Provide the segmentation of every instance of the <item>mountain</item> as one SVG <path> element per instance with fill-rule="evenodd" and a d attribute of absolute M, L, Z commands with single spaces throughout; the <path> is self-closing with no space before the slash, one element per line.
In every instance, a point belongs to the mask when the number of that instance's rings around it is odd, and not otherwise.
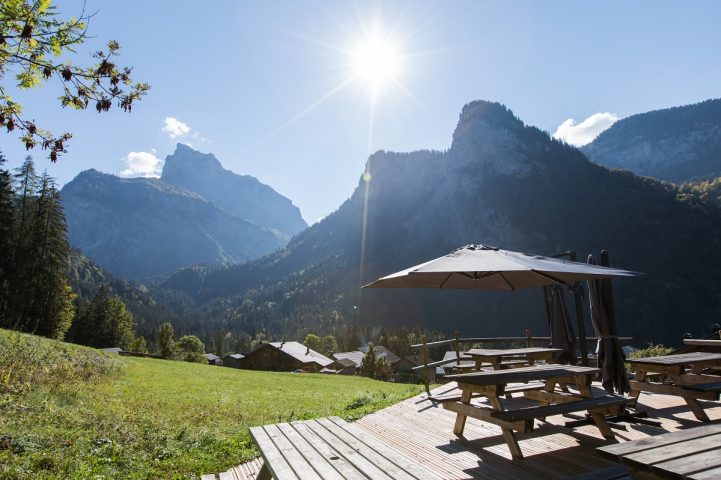
<path fill-rule="evenodd" d="M 286 247 L 254 262 L 204 271 L 183 271 L 171 277 L 165 285 L 193 294 L 198 306 L 184 314 L 187 321 L 202 318 L 204 327 L 255 333 L 262 330 L 274 335 L 301 336 L 310 331 L 322 334 L 341 330 L 352 324 L 425 326 L 472 336 L 521 335 L 527 327 L 536 335 L 548 334 L 541 291 L 495 292 L 434 290 L 362 290 L 358 287 L 376 278 L 441 255 L 465 244 L 487 244 L 502 248 L 551 255 L 574 249 L 583 260 L 588 253 L 608 249 L 612 265 L 646 273 L 644 277 L 613 281 L 620 334 L 634 336 L 638 345 L 648 341 L 678 343 L 684 333 L 702 334 L 721 316 L 721 216 L 718 208 L 696 202 L 694 195 L 684 200 L 674 185 L 607 168 L 589 161 L 579 150 L 556 140 L 534 127 L 526 126 L 503 105 L 478 100 L 464 107 L 449 150 L 406 153 L 377 152 L 368 159 L 367 170 L 350 199 L 331 215 L 294 237 Z"/>
<path fill-rule="evenodd" d="M 602 133 L 591 143 L 581 148 L 592 161 L 612 168 L 617 167 L 630 170 L 639 175 L 648 176 L 677 183 L 709 180 L 721 176 L 721 99 L 713 99 L 696 104 L 660 110 L 634 115 L 619 121 Z"/>
<path fill-rule="evenodd" d="M 288 238 L 277 231 L 256 224 L 228 213 L 198 194 L 156 179 L 140 178 L 126 179 L 87 169 L 63 187 L 61 194 L 66 216 L 70 243 L 116 276 L 131 279 L 145 279 L 166 274 L 183 267 L 199 263 L 220 264 L 239 263 L 260 257 L 285 244 Z"/>
<path fill-rule="evenodd" d="M 301 216 L 300 211 L 290 200 L 251 176 L 236 174 L 224 168 L 213 154 L 205 154 L 194 150 L 186 145 L 178 143 L 174 153 L 166 157 L 161 179 L 167 184 L 177 186 L 199 194 L 222 209 L 231 214 L 262 226 L 275 229 L 289 238 L 308 227 Z"/>

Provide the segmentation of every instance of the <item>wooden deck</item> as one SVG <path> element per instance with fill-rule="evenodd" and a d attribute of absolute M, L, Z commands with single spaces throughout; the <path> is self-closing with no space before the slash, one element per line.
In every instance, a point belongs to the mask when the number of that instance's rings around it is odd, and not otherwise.
<path fill-rule="evenodd" d="M 616 468 L 618 464 L 601 456 L 595 449 L 607 443 L 593 424 L 572 429 L 563 426 L 566 421 L 582 418 L 582 415 L 556 416 L 547 418 L 546 422 L 536 421 L 537 428 L 533 432 L 518 435 L 519 443 L 526 457 L 521 460 L 513 460 L 498 426 L 469 418 L 462 439 L 453 434 L 455 414 L 430 401 L 422 394 L 362 418 L 354 424 L 387 445 L 416 461 L 443 478 L 504 480 L 517 479 L 570 479 L 595 472 Z M 628 441 L 701 425 L 681 398 L 664 395 L 643 393 L 636 408 L 648 412 L 649 419 L 660 421 L 662 428 L 638 424 L 620 423 L 613 430 L 619 442 Z M 255 460 L 220 474 L 220 479 L 244 480 L 255 479 L 260 466 L 259 460 Z M 721 402 L 702 402 L 713 423 L 721 421 Z M 459 393 L 454 382 L 434 389 L 433 396 L 453 396 Z M 484 398 L 477 398 L 472 403 L 484 404 Z"/>

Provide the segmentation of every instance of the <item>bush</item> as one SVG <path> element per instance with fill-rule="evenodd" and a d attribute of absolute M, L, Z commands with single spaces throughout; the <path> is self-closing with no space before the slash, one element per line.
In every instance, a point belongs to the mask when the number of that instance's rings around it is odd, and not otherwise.
<path fill-rule="evenodd" d="M 205 348 L 203 343 L 197 336 L 191 335 L 187 335 L 180 338 L 175 344 L 175 358 L 178 360 L 200 363 L 207 363 L 207 359 L 205 356 Z"/>
<path fill-rule="evenodd" d="M 117 370 L 123 365 L 120 358 L 101 351 L 80 347 L 54 340 L 50 340 L 27 334 L 0 330 L 0 393 L 22 393 L 35 386 L 44 385 L 52 388 L 73 382 L 94 380 Z"/>
<path fill-rule="evenodd" d="M 661 344 L 654 345 L 650 343 L 646 348 L 634 351 L 627 356 L 627 358 L 645 358 L 650 357 L 661 356 L 666 355 L 673 351 L 673 348 L 665 346 Z M 626 364 L 626 370 L 631 372 L 630 364 Z"/>

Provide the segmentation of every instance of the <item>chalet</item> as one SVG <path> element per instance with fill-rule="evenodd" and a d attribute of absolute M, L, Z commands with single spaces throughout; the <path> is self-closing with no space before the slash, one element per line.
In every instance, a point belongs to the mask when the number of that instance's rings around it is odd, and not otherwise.
<path fill-rule="evenodd" d="M 334 360 L 332 364 L 327 367 L 330 370 L 334 370 L 334 373 L 346 375 L 352 375 L 356 373 L 357 367 L 356 362 L 348 358 L 336 358 L 334 353 L 333 356 Z"/>
<path fill-rule="evenodd" d="M 278 371 L 291 371 L 300 370 L 312 372 L 317 372 L 324 368 L 329 367 L 333 362 L 333 360 L 297 342 L 270 342 L 262 345 L 246 355 L 242 360 L 242 368 L 255 370 Z"/>
<path fill-rule="evenodd" d="M 237 353 L 239 354 L 230 354 L 223 357 L 221 365 L 226 367 L 237 368 L 244 368 L 242 365 L 243 360 L 245 357 L 244 355 Z"/>
<path fill-rule="evenodd" d="M 205 356 L 207 360 L 210 365 L 222 365 L 223 362 L 221 357 L 218 356 L 212 353 L 206 353 Z"/>

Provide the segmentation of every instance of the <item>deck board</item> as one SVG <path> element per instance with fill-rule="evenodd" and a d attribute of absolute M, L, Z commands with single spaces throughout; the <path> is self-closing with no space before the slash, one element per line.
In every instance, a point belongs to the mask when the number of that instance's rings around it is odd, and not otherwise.
<path fill-rule="evenodd" d="M 454 413 L 443 409 L 440 403 L 430 401 L 422 394 L 359 419 L 354 425 L 443 478 L 454 479 L 510 480 L 517 479 L 569 479 L 617 467 L 618 463 L 603 457 L 596 451 L 596 447 L 608 445 L 594 425 L 582 426 L 572 430 L 564 427 L 564 422 L 584 415 L 555 416 L 547 418 L 545 422 L 537 421 L 534 432 L 517 435 L 525 458 L 521 460 L 513 460 L 498 426 L 469 418 L 462 439 L 453 435 Z M 693 415 L 683 399 L 667 395 L 642 393 L 636 409 L 648 411 L 649 418 L 662 422 L 662 428 L 622 423 L 628 430 L 613 429 L 618 441 L 623 442 L 703 425 Z M 262 463 L 258 459 L 230 470 L 237 480 L 253 480 Z M 703 402 L 706 412 L 712 421 L 721 421 L 721 402 Z M 457 393 L 453 382 L 432 390 L 432 396 L 445 396 Z M 514 398 L 516 407 L 536 404 L 522 398 Z M 484 398 L 472 399 L 473 404 L 485 404 Z"/>

